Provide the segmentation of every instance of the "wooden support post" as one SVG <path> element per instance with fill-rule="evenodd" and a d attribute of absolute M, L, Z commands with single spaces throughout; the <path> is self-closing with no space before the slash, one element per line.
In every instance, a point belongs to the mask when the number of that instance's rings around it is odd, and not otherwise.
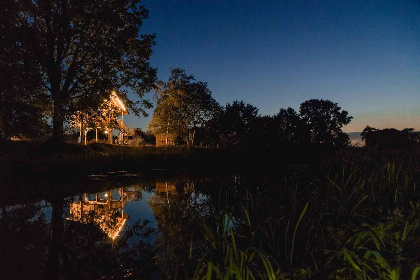
<path fill-rule="evenodd" d="M 112 141 L 113 140 L 112 137 L 112 129 L 108 129 L 108 142 L 109 144 L 113 144 Z"/>

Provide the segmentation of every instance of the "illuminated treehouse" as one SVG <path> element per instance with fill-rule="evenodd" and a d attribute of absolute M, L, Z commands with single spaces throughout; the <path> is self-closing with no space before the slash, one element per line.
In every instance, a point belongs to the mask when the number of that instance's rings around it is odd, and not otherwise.
<path fill-rule="evenodd" d="M 79 135 L 78 142 L 81 143 L 87 144 L 87 133 L 93 129 L 95 132 L 95 142 L 98 142 L 98 130 L 104 132 L 107 136 L 107 142 L 111 144 L 113 143 L 113 130 L 115 129 L 120 131 L 117 142 L 120 144 L 127 144 L 127 140 L 135 136 L 135 130 L 130 128 L 125 124 L 123 119 L 124 115 L 130 114 L 124 104 L 115 92 L 113 91 L 110 96 L 109 100 L 105 99 L 103 103 L 97 108 L 83 111 L 78 111 L 71 117 L 70 126 L 75 129 L 79 130 Z"/>

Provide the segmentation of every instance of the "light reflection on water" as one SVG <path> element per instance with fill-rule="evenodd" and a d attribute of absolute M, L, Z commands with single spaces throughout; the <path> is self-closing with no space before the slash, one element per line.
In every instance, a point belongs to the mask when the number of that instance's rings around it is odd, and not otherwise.
<path fill-rule="evenodd" d="M 206 198 L 202 194 L 194 193 L 194 184 L 190 182 L 171 182 L 165 181 L 163 182 L 156 182 L 155 186 L 146 190 L 141 185 L 132 185 L 94 193 L 85 193 L 65 199 L 63 219 L 84 224 L 94 224 L 104 232 L 110 240 L 114 241 L 119 236 L 125 234 L 126 230 L 134 226 L 139 221 L 148 221 L 148 227 L 157 228 L 157 222 L 149 201 L 154 198 L 155 204 L 157 195 L 162 202 L 170 204 L 169 198 L 181 194 L 189 194 L 194 201 L 201 201 Z M 52 205 L 45 200 L 41 200 L 38 204 L 48 223 L 50 223 L 52 218 Z M 155 239 L 155 235 L 153 234 L 144 238 L 134 235 L 129 240 L 130 245 L 136 244 L 140 239 L 148 244 L 153 243 Z M 7 211 L 12 210 L 20 205 L 6 206 Z M 182 185 L 182 187 L 177 188 L 177 185 Z"/>
<path fill-rule="evenodd" d="M 157 252 L 164 252 L 169 244 L 184 251 L 190 242 L 189 236 L 201 215 L 211 215 L 210 197 L 195 188 L 212 179 L 197 179 L 183 178 L 174 180 L 129 184 L 118 183 L 116 188 L 94 192 L 87 192 L 69 197 L 47 194 L 44 200 L 19 204 L 0 206 L 0 258 L 5 257 L 5 266 L 9 268 L 3 276 L 0 268 L 0 279 L 31 279 L 30 271 L 37 271 L 35 278 L 41 278 L 47 275 L 58 275 L 64 271 L 65 264 L 76 266 L 76 270 L 83 271 L 83 265 L 100 269 L 96 276 L 109 274 L 101 270 L 107 267 L 97 255 L 106 254 L 106 260 L 118 262 L 112 266 L 117 268 L 121 263 L 131 268 L 138 266 L 132 262 L 151 265 L 150 260 L 154 260 Z M 18 278 L 16 272 L 23 254 L 27 258 Z M 130 259 L 128 263 L 126 257 Z M 26 277 L 27 272 L 30 276 Z"/>

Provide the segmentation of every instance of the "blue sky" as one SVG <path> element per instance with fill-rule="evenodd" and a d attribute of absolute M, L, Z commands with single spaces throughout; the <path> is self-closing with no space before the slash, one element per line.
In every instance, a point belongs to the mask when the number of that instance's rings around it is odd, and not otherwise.
<path fill-rule="evenodd" d="M 143 4 L 150 10 L 149 17 L 143 24 L 143 33 L 156 33 L 156 44 L 151 61 L 152 66 L 158 68 L 158 78 L 167 81 L 170 67 L 180 67 L 200 80 L 207 82 L 214 97 L 221 105 L 237 100 L 243 100 L 259 108 L 262 115 L 271 115 L 286 107 L 299 108 L 299 104 L 311 98 L 329 99 L 337 103 L 354 117 L 353 122 L 344 129 L 348 132 L 361 131 L 367 124 L 378 128 L 393 127 L 397 128 L 410 127 L 420 129 L 420 1 L 277 1 L 265 0 L 255 1 L 181 0 L 177 1 L 144 0 Z M 146 128 L 150 118 L 139 118 L 130 115 L 126 120 L 129 126 Z"/>

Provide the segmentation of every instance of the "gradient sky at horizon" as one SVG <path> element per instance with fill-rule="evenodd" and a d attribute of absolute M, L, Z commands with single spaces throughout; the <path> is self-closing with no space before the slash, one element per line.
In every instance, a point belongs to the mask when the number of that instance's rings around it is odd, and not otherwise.
<path fill-rule="evenodd" d="M 240 1 L 198 0 L 143 0 L 143 4 L 149 9 L 149 18 L 143 24 L 142 33 L 156 33 L 156 43 L 150 64 L 158 69 L 158 78 L 167 81 L 171 67 L 185 69 L 188 74 L 192 74 L 199 80 L 207 82 L 214 98 L 222 105 L 235 100 L 243 100 L 259 108 L 262 115 L 274 115 L 282 108 L 291 107 L 298 110 L 300 103 L 313 98 L 323 98 L 336 102 L 354 117 L 350 125 L 344 128 L 345 132 L 360 131 L 367 125 L 378 128 L 393 127 L 399 129 L 410 126 L 420 131 L 420 1 L 298 1 L 244 0 Z M 129 126 L 146 128 L 150 118 L 127 116 L 126 121 Z"/>

